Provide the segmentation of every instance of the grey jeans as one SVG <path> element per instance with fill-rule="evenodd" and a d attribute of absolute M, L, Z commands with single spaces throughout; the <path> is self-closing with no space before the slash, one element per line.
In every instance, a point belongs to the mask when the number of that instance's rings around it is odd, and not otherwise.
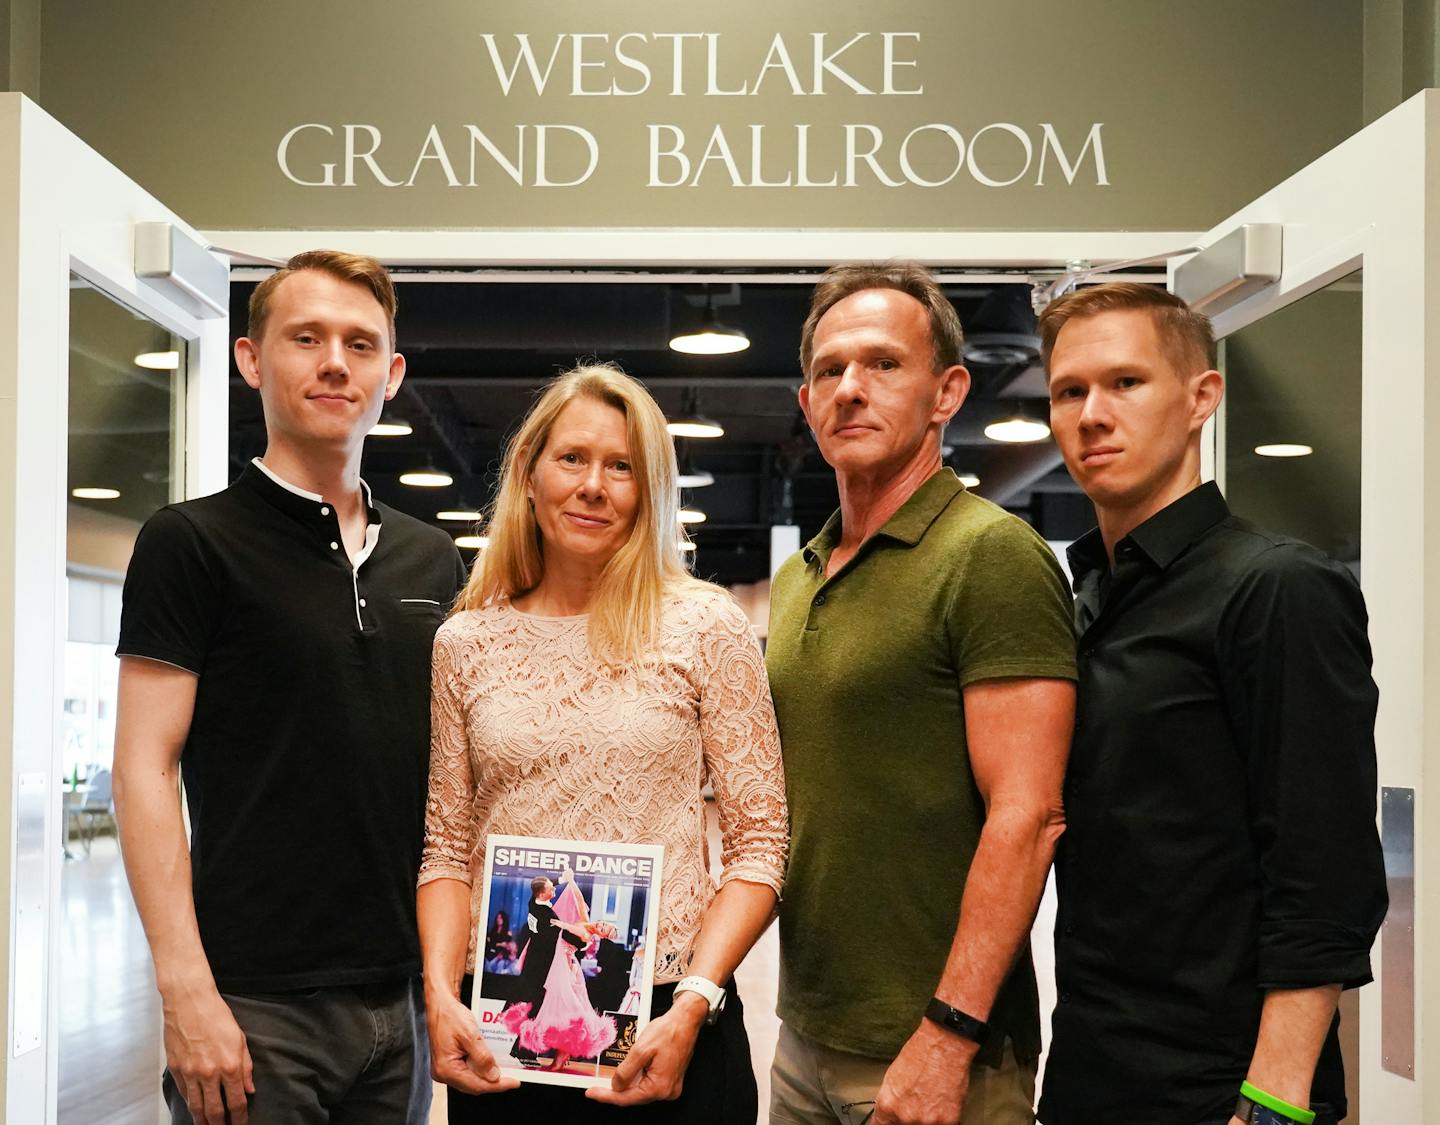
<path fill-rule="evenodd" d="M 255 1092 L 249 1099 L 250 1125 L 425 1125 L 433 1090 L 421 980 L 412 980 L 280 994 L 222 994 L 246 1037 L 253 1065 Z M 163 1077 L 163 1091 L 173 1125 L 192 1125 L 192 1116 L 168 1070 Z"/>

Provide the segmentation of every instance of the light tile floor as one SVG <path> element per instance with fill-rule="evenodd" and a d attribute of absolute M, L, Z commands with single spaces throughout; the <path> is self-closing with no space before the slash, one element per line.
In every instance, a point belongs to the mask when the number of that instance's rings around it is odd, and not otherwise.
<path fill-rule="evenodd" d="M 162 1067 L 161 1011 L 146 940 L 131 898 L 113 836 L 96 839 L 88 858 L 77 844 L 74 859 L 65 862 L 61 879 L 62 917 L 59 964 L 59 1125 L 155 1125 L 159 1119 L 159 1080 Z"/>

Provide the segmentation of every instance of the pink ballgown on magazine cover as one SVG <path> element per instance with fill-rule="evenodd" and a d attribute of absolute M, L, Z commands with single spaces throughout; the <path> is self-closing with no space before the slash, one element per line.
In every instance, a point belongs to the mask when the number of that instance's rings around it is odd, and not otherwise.
<path fill-rule="evenodd" d="M 578 1059 L 595 1058 L 617 1038 L 615 1020 L 597 1014 L 590 1003 L 574 947 L 562 937 L 557 943 L 545 984 L 545 998 L 534 1018 L 529 1018 L 530 1004 L 519 1004 L 506 1010 L 501 1018 L 508 1028 L 517 1034 L 521 1047 L 539 1054 L 552 1051 Z M 579 893 L 573 884 L 567 884 L 552 904 L 558 919 L 576 923 L 584 915 Z"/>

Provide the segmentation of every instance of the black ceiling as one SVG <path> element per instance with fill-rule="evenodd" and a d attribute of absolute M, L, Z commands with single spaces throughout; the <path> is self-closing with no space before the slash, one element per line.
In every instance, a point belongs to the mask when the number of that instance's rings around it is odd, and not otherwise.
<path fill-rule="evenodd" d="M 410 437 L 368 440 L 363 473 L 380 499 L 431 523 L 439 509 L 483 505 L 491 498 L 504 441 L 547 379 L 585 359 L 613 360 L 648 386 L 667 415 L 677 415 L 688 390 L 698 395 L 700 411 L 724 425 L 724 438 L 680 442 L 681 457 L 714 474 L 715 483 L 686 497 L 709 518 L 691 531 L 697 544 L 695 572 L 726 584 L 756 581 L 769 575 L 770 526 L 790 516 L 808 539 L 838 505 L 834 481 L 799 414 L 795 393 L 800 380 L 797 351 L 810 285 L 759 281 L 710 286 L 720 320 L 744 329 L 753 344 L 744 352 L 723 356 L 689 356 L 668 349 L 670 336 L 700 320 L 706 287 L 661 279 L 652 281 L 522 282 L 412 281 L 400 285 L 399 345 L 409 364 L 405 384 L 389 411 L 415 427 Z M 1010 447 L 983 437 L 983 427 L 1023 403 L 1036 417 L 1045 417 L 1044 385 L 1030 362 L 1003 354 L 1034 332 L 1027 284 L 965 284 L 945 287 L 965 325 L 974 390 L 945 437 L 951 466 L 982 478 L 978 491 L 1031 521 L 1046 538 L 1070 540 L 1094 522 L 1090 507 L 1066 477 L 1052 442 Z M 232 369 L 231 456 L 234 471 L 265 448 L 259 401 Z M 452 474 L 456 483 L 445 490 L 416 489 L 399 484 L 398 474 L 430 462 Z M 252 282 L 232 286 L 232 335 L 241 336 Z"/>

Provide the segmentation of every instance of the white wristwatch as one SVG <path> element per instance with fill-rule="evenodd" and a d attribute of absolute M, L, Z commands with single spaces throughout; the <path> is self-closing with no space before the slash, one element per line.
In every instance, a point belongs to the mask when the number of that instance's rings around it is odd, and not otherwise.
<path fill-rule="evenodd" d="M 726 997 L 725 989 L 706 978 L 699 976 L 688 976 L 680 981 L 675 987 L 674 994 L 678 996 L 681 992 L 692 992 L 701 996 L 708 1003 L 709 1011 L 705 1021 L 709 1025 L 714 1025 L 725 1005 Z"/>

